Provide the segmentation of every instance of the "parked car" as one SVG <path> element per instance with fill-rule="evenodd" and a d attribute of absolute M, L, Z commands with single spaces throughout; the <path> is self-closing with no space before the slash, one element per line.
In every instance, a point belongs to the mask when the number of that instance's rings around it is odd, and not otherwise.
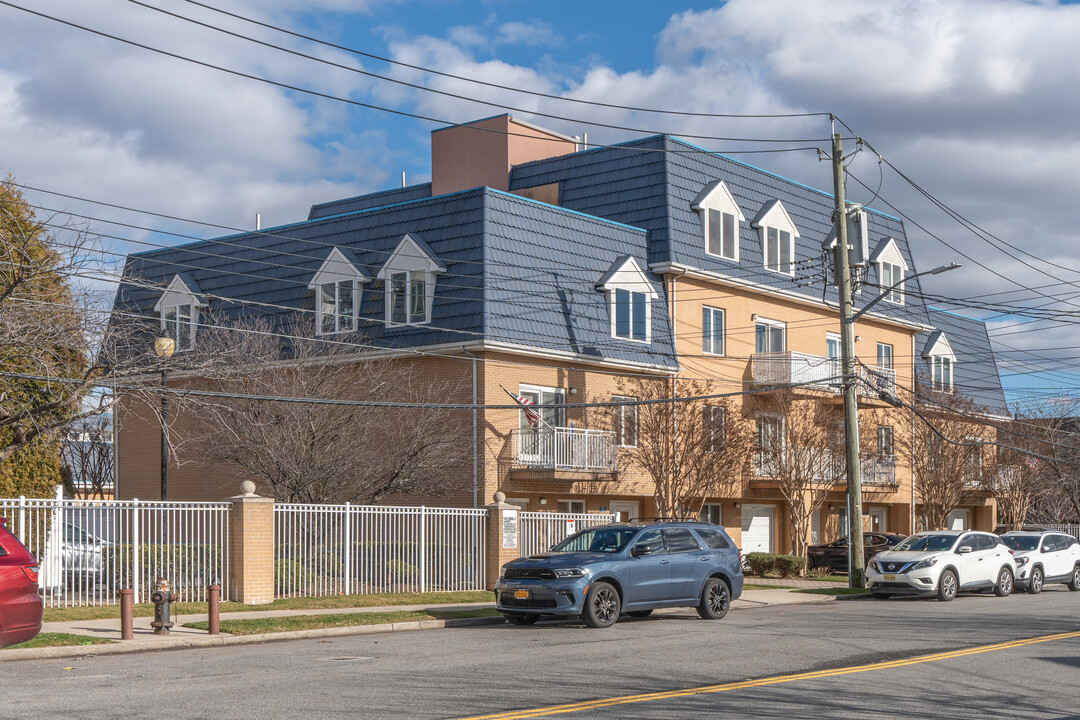
<path fill-rule="evenodd" d="M 1047 583 L 1064 583 L 1073 591 L 1080 591 L 1080 541 L 1067 534 L 1050 531 L 1012 531 L 1001 535 L 1002 542 L 1013 550 L 1017 571 L 1015 582 L 1017 587 L 1037 595 Z"/>
<path fill-rule="evenodd" d="M 824 567 L 836 572 L 847 573 L 849 569 L 848 562 L 848 539 L 844 537 L 831 543 L 812 545 L 808 548 L 808 568 L 815 568 Z M 890 549 L 902 541 L 907 536 L 895 534 L 871 532 L 864 533 L 863 540 L 864 565 L 875 555 L 885 550 Z"/>
<path fill-rule="evenodd" d="M 588 528 L 567 538 L 546 553 L 517 559 L 504 565 L 495 589 L 497 608 L 512 624 L 531 625 L 542 616 L 580 618 L 587 625 L 598 628 L 613 625 L 622 614 L 643 618 L 658 608 L 693 606 L 704 619 L 724 618 L 732 600 L 741 596 L 743 581 L 738 550 L 722 527 L 705 522 L 631 522 Z"/>
<path fill-rule="evenodd" d="M 41 629 L 43 602 L 38 593 L 38 563 L 22 544 L 6 527 L 6 518 L 0 518 L 0 647 L 25 642 L 35 637 Z"/>
<path fill-rule="evenodd" d="M 878 598 L 886 598 L 896 595 L 936 596 L 941 601 L 953 600 L 958 591 L 991 590 L 1000 597 L 1009 595 L 1013 587 L 1016 569 L 1011 550 L 995 534 L 973 531 L 935 531 L 918 533 L 907 538 L 893 549 L 879 553 L 867 566 L 867 578 L 872 595 Z"/>

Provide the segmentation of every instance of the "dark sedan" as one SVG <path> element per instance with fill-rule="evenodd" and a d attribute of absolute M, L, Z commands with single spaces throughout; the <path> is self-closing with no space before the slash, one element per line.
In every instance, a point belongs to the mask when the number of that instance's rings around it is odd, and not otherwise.
<path fill-rule="evenodd" d="M 828 568 L 834 572 L 846 573 L 848 569 L 848 555 L 847 538 L 845 537 L 831 543 L 814 545 L 808 547 L 808 567 L 812 569 L 822 567 Z M 888 533 L 874 533 L 864 533 L 864 565 L 877 553 L 890 549 L 902 541 L 906 536 Z"/>

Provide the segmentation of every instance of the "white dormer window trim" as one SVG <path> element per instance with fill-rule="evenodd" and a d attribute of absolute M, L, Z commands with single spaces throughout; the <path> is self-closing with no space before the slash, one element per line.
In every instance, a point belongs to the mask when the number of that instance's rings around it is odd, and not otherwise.
<path fill-rule="evenodd" d="M 315 292 L 315 327 L 316 335 L 328 335 L 351 332 L 355 332 L 357 328 L 362 288 L 370 280 L 341 249 L 334 247 L 307 286 Z"/>
<path fill-rule="evenodd" d="M 409 234 L 405 234 L 376 277 L 384 283 L 384 321 L 387 328 L 425 325 L 431 322 L 434 293 L 437 275 L 446 271 L 445 267 L 435 260 L 425 243 Z"/>
<path fill-rule="evenodd" d="M 909 268 L 894 238 L 884 238 L 871 256 L 871 261 L 877 267 L 879 291 L 884 291 L 892 285 L 898 283 L 897 287 L 888 291 L 882 300 L 899 305 L 904 305 L 905 285 L 904 279 Z"/>
<path fill-rule="evenodd" d="M 651 344 L 652 305 L 658 294 L 635 258 L 628 256 L 623 256 L 616 261 L 598 283 L 597 288 L 606 293 L 609 312 L 611 338 L 644 344 Z"/>
<path fill-rule="evenodd" d="M 173 339 L 177 352 L 193 349 L 201 309 L 207 307 L 206 301 L 202 298 L 197 289 L 192 287 L 178 275 L 175 275 L 153 308 L 160 316 L 160 326 L 163 336 Z"/>
<path fill-rule="evenodd" d="M 739 206 L 724 181 L 713 181 L 707 185 L 690 206 L 701 215 L 705 255 L 739 263 L 739 227 L 746 219 Z"/>
<path fill-rule="evenodd" d="M 923 356 L 927 361 L 931 387 L 936 390 L 943 392 L 952 392 L 955 386 L 954 381 L 954 374 L 956 362 L 956 356 L 952 349 L 948 340 L 944 333 L 938 333 L 936 338 L 932 336 L 923 352 Z"/>
<path fill-rule="evenodd" d="M 762 247 L 763 265 L 766 270 L 794 277 L 795 273 L 795 242 L 800 233 L 780 200 L 772 200 L 762 208 L 750 225 L 759 231 Z"/>

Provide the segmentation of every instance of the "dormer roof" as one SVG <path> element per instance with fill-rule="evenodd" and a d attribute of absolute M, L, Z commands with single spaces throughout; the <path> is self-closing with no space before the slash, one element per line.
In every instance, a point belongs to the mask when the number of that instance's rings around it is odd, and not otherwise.
<path fill-rule="evenodd" d="M 343 281 L 351 280 L 361 283 L 370 282 L 371 278 L 361 269 L 361 265 L 352 251 L 347 248 L 334 247 L 313 277 L 308 286 L 309 289 L 314 289 L 320 285 Z"/>
<path fill-rule="evenodd" d="M 422 271 L 437 273 L 445 272 L 446 268 L 438 262 L 433 251 L 419 236 L 407 233 L 403 237 L 377 274 L 377 278 L 381 280 L 386 278 L 391 272 Z"/>
<path fill-rule="evenodd" d="M 900 266 L 907 272 L 909 267 L 900 251 L 897 241 L 894 238 L 888 237 L 882 239 L 871 254 L 870 261 L 874 263 L 884 262 Z"/>
<path fill-rule="evenodd" d="M 922 351 L 923 358 L 940 357 L 947 357 L 954 362 L 956 361 L 956 356 L 951 347 L 948 340 L 943 331 L 936 330 L 929 335 Z"/>
<path fill-rule="evenodd" d="M 649 294 L 651 298 L 657 298 L 658 294 L 654 286 L 635 258 L 630 255 L 623 255 L 616 259 L 607 271 L 596 284 L 597 288 L 606 292 L 616 288 L 629 289 L 635 289 Z"/>
<path fill-rule="evenodd" d="M 773 199 L 766 203 L 759 211 L 750 224 L 756 228 L 767 226 L 776 227 L 780 229 L 789 231 L 793 237 L 798 238 L 800 234 L 792 219 L 779 199 Z"/>
<path fill-rule="evenodd" d="M 700 210 L 706 207 L 724 207 L 734 209 L 740 223 L 746 220 L 737 202 L 724 181 L 720 180 L 714 180 L 706 185 L 691 204 L 692 209 Z"/>
<path fill-rule="evenodd" d="M 189 273 L 177 273 L 173 277 L 154 306 L 154 312 L 160 312 L 163 307 L 184 304 L 191 304 L 202 309 L 208 305 L 206 300 L 194 279 Z"/>

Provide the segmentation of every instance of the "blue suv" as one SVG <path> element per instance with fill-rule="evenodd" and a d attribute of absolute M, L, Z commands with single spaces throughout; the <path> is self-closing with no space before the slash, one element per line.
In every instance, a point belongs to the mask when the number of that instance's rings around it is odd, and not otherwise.
<path fill-rule="evenodd" d="M 701 618 L 716 619 L 726 616 L 731 600 L 740 597 L 743 583 L 739 552 L 723 528 L 706 522 L 619 523 L 586 529 L 571 536 L 545 553 L 515 560 L 503 565 L 495 590 L 497 610 L 515 625 L 532 625 L 542 616 L 578 617 L 590 627 L 610 627 L 623 612 L 633 617 L 646 617 L 656 608 L 695 606 Z"/>

